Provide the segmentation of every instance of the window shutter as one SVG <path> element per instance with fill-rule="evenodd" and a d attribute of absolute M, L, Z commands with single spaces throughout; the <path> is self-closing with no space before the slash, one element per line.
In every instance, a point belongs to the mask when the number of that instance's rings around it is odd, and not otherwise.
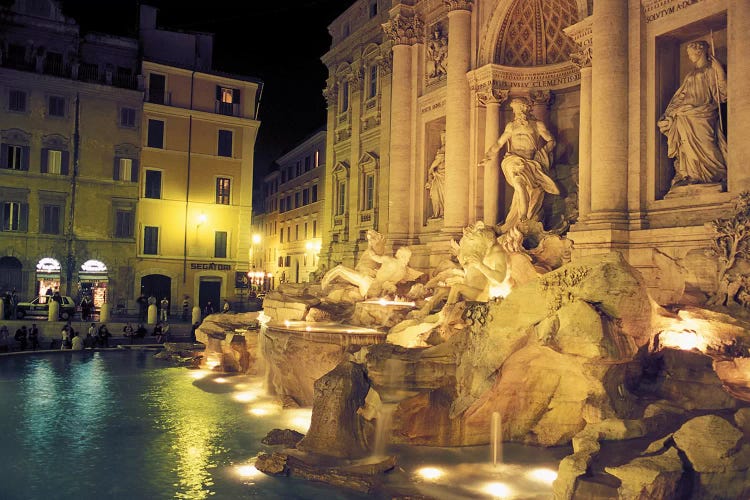
<path fill-rule="evenodd" d="M 216 100 L 220 101 L 222 96 L 221 97 L 222 90 L 221 86 L 217 85 L 216 86 Z"/>
<path fill-rule="evenodd" d="M 0 202 L 0 231 L 5 231 L 5 218 L 4 213 L 6 204 L 4 202 Z"/>
<path fill-rule="evenodd" d="M 47 148 L 42 148 L 41 151 L 41 159 L 40 172 L 43 173 L 48 173 L 48 165 L 49 149 Z"/>
<path fill-rule="evenodd" d="M 115 156 L 114 158 L 113 173 L 113 180 L 117 181 L 118 179 L 119 181 L 119 167 L 120 157 Z"/>
<path fill-rule="evenodd" d="M 22 158 L 21 169 L 25 171 L 29 170 L 30 147 L 26 146 L 22 146 Z"/>
<path fill-rule="evenodd" d="M 3 143 L 0 149 L 0 168 L 7 168 L 8 156 L 8 145 Z"/>
<path fill-rule="evenodd" d="M 137 158 L 132 160 L 131 171 L 131 182 L 137 183 L 138 181 L 138 162 Z"/>
<path fill-rule="evenodd" d="M 240 89 L 234 89 L 232 90 L 233 96 L 233 103 L 236 104 L 240 104 L 240 93 L 241 95 Z"/>
<path fill-rule="evenodd" d="M 62 151 L 61 154 L 61 175 L 65 176 L 69 174 L 69 161 L 70 153 L 67 151 Z"/>
<path fill-rule="evenodd" d="M 28 232 L 28 204 L 24 203 L 20 203 L 20 211 L 19 232 Z"/>

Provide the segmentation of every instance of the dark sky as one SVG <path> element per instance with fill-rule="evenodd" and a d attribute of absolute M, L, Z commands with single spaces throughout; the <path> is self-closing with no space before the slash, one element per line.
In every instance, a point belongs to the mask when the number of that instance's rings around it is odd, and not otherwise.
<path fill-rule="evenodd" d="M 186 0 L 152 0 L 145 3 L 159 8 L 157 23 L 162 28 L 215 33 L 213 63 L 216 70 L 259 78 L 265 82 L 259 114 L 261 125 L 256 146 L 256 179 L 265 173 L 269 164 L 326 123 L 325 102 L 322 93 L 328 73 L 320 58 L 330 47 L 329 24 L 352 4 L 355 0 L 230 0 L 198 3 Z M 95 31 L 135 37 L 138 7 L 137 0 L 62 0 L 64 13 L 78 21 L 84 31 Z"/>

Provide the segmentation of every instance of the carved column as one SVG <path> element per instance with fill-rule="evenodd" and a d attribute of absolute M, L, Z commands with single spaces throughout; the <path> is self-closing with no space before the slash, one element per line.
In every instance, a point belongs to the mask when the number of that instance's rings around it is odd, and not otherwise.
<path fill-rule="evenodd" d="M 750 189 L 750 169 L 746 167 L 747 160 L 750 156 L 750 143 L 741 131 L 742 124 L 750 123 L 750 95 L 747 91 L 747 86 L 750 79 L 750 60 L 747 55 L 747 47 L 750 47 L 750 2 L 743 0 L 729 0 L 728 31 L 730 38 L 728 45 L 727 70 L 727 103 L 728 111 L 727 122 L 731 128 L 727 133 L 728 147 L 728 191 L 734 194 Z"/>
<path fill-rule="evenodd" d="M 592 92 L 592 24 L 593 18 L 589 16 L 580 22 L 564 29 L 565 33 L 575 41 L 579 50 L 569 56 L 573 62 L 580 70 L 579 145 L 578 204 L 579 221 L 583 222 L 585 218 L 591 211 L 591 166 Z"/>
<path fill-rule="evenodd" d="M 592 95 L 591 122 L 596 124 L 591 131 L 591 222 L 598 221 L 621 227 L 626 218 L 627 200 L 628 136 L 628 30 L 628 3 L 621 0 L 597 0 L 594 8 L 592 34 L 597 53 L 597 63 L 592 66 Z"/>
<path fill-rule="evenodd" d="M 499 221 L 500 207 L 504 207 L 505 200 L 503 181 L 500 171 L 500 155 L 483 171 L 483 219 L 486 225 L 496 225 Z M 507 99 L 509 94 L 508 90 L 493 89 L 486 93 L 478 94 L 478 98 L 484 102 L 486 108 L 485 119 L 485 150 L 489 149 L 498 139 L 502 131 L 500 120 L 500 112 L 502 103 Z"/>
<path fill-rule="evenodd" d="M 412 91 L 413 85 L 412 46 L 423 40 L 423 23 L 410 9 L 402 5 L 389 21 L 382 26 L 387 36 L 391 38 L 393 45 L 390 135 L 390 169 L 388 191 L 388 234 L 391 239 L 408 237 L 410 218 L 404 214 L 411 213 L 413 187 L 411 181 L 411 154 L 414 147 L 412 140 L 412 122 L 413 110 Z"/>
<path fill-rule="evenodd" d="M 470 202 L 469 197 L 469 172 L 470 150 L 469 132 L 470 122 L 470 92 L 466 74 L 470 68 L 471 30 L 471 12 L 472 0 L 443 0 L 449 9 L 448 50 L 446 101 L 446 183 L 445 204 L 444 230 L 453 233 L 467 225 Z"/>

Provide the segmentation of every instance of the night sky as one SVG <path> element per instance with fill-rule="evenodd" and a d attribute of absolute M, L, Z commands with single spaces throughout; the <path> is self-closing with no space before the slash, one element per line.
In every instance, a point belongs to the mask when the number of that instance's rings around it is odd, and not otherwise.
<path fill-rule="evenodd" d="M 352 4 L 355 0 L 284 0 L 280 1 L 232 0 L 199 3 L 182 0 L 152 0 L 144 3 L 158 7 L 157 25 L 166 29 L 215 33 L 213 63 L 216 70 L 259 78 L 265 82 L 259 114 L 261 125 L 256 146 L 256 179 L 265 174 L 269 164 L 326 123 L 325 102 L 322 93 L 328 73 L 320 58 L 330 47 L 331 40 L 326 27 Z M 135 37 L 138 7 L 136 0 L 62 0 L 65 15 L 72 17 L 81 25 L 83 31 L 94 31 Z"/>

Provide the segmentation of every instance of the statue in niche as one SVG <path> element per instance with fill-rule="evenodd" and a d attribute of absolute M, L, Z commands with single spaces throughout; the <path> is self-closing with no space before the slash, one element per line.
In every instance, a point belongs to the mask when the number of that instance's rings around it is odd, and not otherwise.
<path fill-rule="evenodd" d="M 432 209 L 432 214 L 430 218 L 435 219 L 443 218 L 444 212 L 445 178 L 446 174 L 445 169 L 445 129 L 440 132 L 440 145 L 430 166 L 427 173 L 427 181 L 425 187 L 429 192 Z"/>
<path fill-rule="evenodd" d="M 501 229 L 502 233 L 526 221 L 539 221 L 544 193 L 561 194 L 554 181 L 548 174 L 553 158 L 553 152 L 556 142 L 544 123 L 531 116 L 531 103 L 527 98 L 515 97 L 509 102 L 514 114 L 514 120 L 509 122 L 495 144 L 490 147 L 480 165 L 485 168 L 489 168 L 489 163 L 507 143 L 507 150 L 500 165 L 507 183 L 515 190 L 509 211 Z"/>
<path fill-rule="evenodd" d="M 383 250 L 385 238 L 379 232 L 372 230 L 367 231 L 368 246 L 356 267 L 352 269 L 342 265 L 338 265 L 326 273 L 321 280 L 321 289 L 326 290 L 334 279 L 340 279 L 357 287 L 363 299 L 384 294 L 396 295 L 396 284 L 416 280 L 422 273 L 413 269 L 408 266 L 412 253 L 408 247 L 402 247 L 397 250 L 394 256 L 385 255 Z"/>
<path fill-rule="evenodd" d="M 725 136 L 720 126 L 720 103 L 726 102 L 726 75 L 721 65 L 713 55 L 709 54 L 709 44 L 703 40 L 687 44 L 687 54 L 694 67 L 685 77 L 657 124 L 661 132 L 667 137 L 669 158 L 674 158 L 675 175 L 672 181 L 672 187 L 692 184 L 715 183 L 725 183 L 727 175 L 726 163 L 727 145 Z"/>
<path fill-rule="evenodd" d="M 439 79 L 447 74 L 446 65 L 448 46 L 447 37 L 441 33 L 440 25 L 436 25 L 427 44 L 427 54 L 432 64 L 432 69 L 428 75 L 430 79 Z"/>

